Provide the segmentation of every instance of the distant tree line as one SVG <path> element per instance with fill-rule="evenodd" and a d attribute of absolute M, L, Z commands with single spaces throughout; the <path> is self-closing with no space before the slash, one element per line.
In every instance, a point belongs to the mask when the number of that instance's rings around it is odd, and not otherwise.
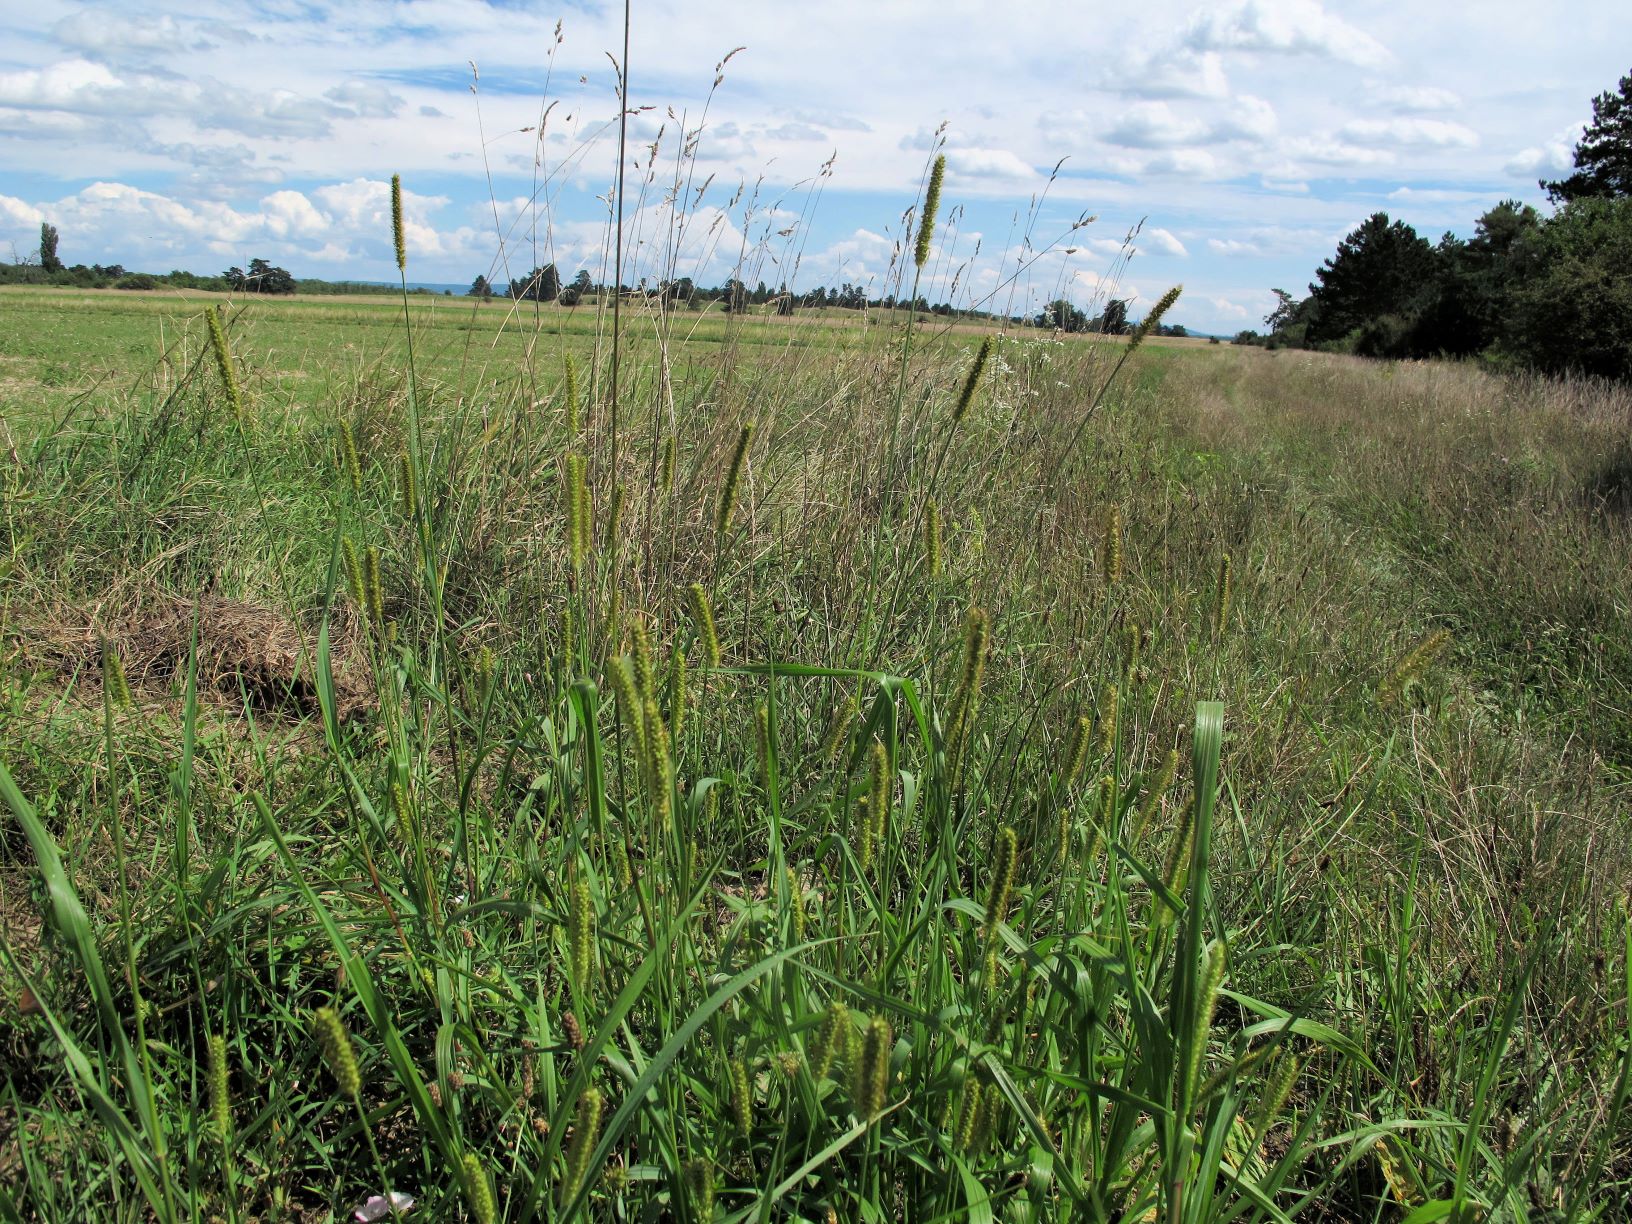
<path fill-rule="evenodd" d="M 1510 199 L 1481 215 L 1467 241 L 1447 233 L 1436 245 L 1385 213 L 1374 214 L 1341 241 L 1301 300 L 1277 288 L 1277 306 L 1265 320 L 1267 334 L 1249 331 L 1236 336 L 1237 343 L 1327 349 L 1388 358 L 1479 355 L 1548 372 L 1575 372 L 1620 379 L 1632 378 L 1632 76 L 1593 101 L 1594 120 L 1574 151 L 1574 173 L 1561 180 L 1542 182 L 1556 208 L 1551 217 Z"/>

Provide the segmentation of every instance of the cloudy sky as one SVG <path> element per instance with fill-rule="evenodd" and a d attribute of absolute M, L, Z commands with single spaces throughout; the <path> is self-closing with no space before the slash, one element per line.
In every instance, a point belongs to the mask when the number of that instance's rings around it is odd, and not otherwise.
<path fill-rule="evenodd" d="M 1276 285 L 1300 292 L 1340 235 L 1380 208 L 1428 233 L 1467 232 L 1480 211 L 1506 196 L 1542 202 L 1536 179 L 1564 168 L 1594 96 L 1632 68 L 1624 0 L 1571 0 L 1570 4 L 1283 0 L 1152 0 L 1134 5 L 886 0 L 633 0 L 625 281 L 682 274 L 713 285 L 740 267 L 749 282 L 882 285 L 936 142 L 949 158 L 943 223 L 927 295 L 1019 311 L 1064 291 L 1085 305 L 1109 289 L 1147 303 L 1176 281 L 1187 286 L 1177 320 L 1221 333 L 1259 324 Z M 602 277 L 617 160 L 615 56 L 622 60 L 622 6 L 506 0 L 192 0 L 185 8 L 163 1 L 0 0 L 0 259 L 33 254 L 42 219 L 58 225 L 64 261 L 213 272 L 260 255 L 302 276 L 381 280 L 393 275 L 386 204 L 389 175 L 405 179 L 412 280 L 467 283 L 479 272 L 502 279 L 548 260 Z M 1142 222 L 1131 261 L 1120 258 L 1125 236 Z"/>

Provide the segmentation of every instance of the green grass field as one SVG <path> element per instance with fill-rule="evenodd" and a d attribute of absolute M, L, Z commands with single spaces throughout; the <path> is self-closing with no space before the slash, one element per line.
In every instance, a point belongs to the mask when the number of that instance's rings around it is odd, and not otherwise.
<path fill-rule="evenodd" d="M 4 550 L 0 555 L 0 1058 L 0 1217 L 27 1220 L 329 1220 L 390 1189 L 414 1195 L 422 1220 L 1429 1220 L 1622 1218 L 1632 1193 L 1627 816 L 1632 782 L 1632 395 L 1624 388 L 1195 343 L 1138 346 L 1010 331 L 981 363 L 982 330 L 905 321 L 625 314 L 615 356 L 610 315 L 425 298 L 392 299 L 257 301 L 224 312 L 234 391 L 226 389 L 198 297 L 103 292 L 0 292 Z"/>

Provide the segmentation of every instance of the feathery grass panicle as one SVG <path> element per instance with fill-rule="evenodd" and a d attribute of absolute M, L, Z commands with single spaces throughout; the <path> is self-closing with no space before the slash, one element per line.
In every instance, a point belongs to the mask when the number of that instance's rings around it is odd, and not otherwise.
<path fill-rule="evenodd" d="M 893 1047 L 893 1035 L 887 1018 L 876 1015 L 868 1024 L 863 1042 L 859 1064 L 855 1069 L 854 1099 L 858 1115 L 869 1120 L 877 1117 L 883 1110 L 887 1102 L 891 1052 Z"/>
<path fill-rule="evenodd" d="M 400 272 L 405 272 L 406 262 L 406 252 L 401 181 L 400 174 L 392 174 L 390 198 L 393 241 L 396 265 Z"/>
<path fill-rule="evenodd" d="M 1121 579 L 1123 562 L 1122 545 L 1122 514 L 1120 505 L 1112 503 L 1106 511 L 1101 545 L 1100 566 L 1103 583 L 1107 590 L 1115 586 Z"/>
<path fill-rule="evenodd" d="M 241 428 L 244 423 L 244 407 L 239 382 L 226 337 L 219 306 L 213 305 L 205 312 L 210 342 L 224 392 L 235 419 Z"/>
<path fill-rule="evenodd" d="M 718 502 L 715 525 L 716 535 L 723 537 L 729 530 L 740 492 L 740 488 L 756 423 L 750 421 L 742 425 Z"/>
<path fill-rule="evenodd" d="M 619 708 L 623 725 L 634 738 L 637 751 L 644 760 L 646 723 L 644 702 L 640 695 L 632 663 L 627 656 L 618 656 L 610 661 L 606 668 Z"/>
<path fill-rule="evenodd" d="M 403 449 L 398 454 L 399 472 L 399 481 L 404 517 L 411 520 L 417 512 L 418 500 L 418 492 L 417 479 L 411 459 L 407 450 Z"/>
<path fill-rule="evenodd" d="M 466 1152 L 462 1160 L 463 1183 L 474 1224 L 494 1224 L 496 1217 L 496 1206 L 491 1187 L 481 1162 L 475 1153 Z"/>
<path fill-rule="evenodd" d="M 914 250 L 914 261 L 916 268 L 922 269 L 929 257 L 935 228 L 946 167 L 946 158 L 944 154 L 938 154 L 933 164 L 919 221 Z"/>
<path fill-rule="evenodd" d="M 638 694 L 643 703 L 654 697 L 656 692 L 654 653 L 649 629 L 646 620 L 638 611 L 634 611 L 627 619 L 630 645 Z"/>
<path fill-rule="evenodd" d="M 753 1122 L 753 1104 L 749 1074 L 746 1060 L 738 1055 L 730 1060 L 728 1066 L 730 1085 L 730 1105 L 738 1137 L 745 1142 L 751 1137 Z"/>
<path fill-rule="evenodd" d="M 342 418 L 339 422 L 342 464 L 347 476 L 349 486 L 354 497 L 360 496 L 362 480 L 359 454 L 353 430 L 349 421 Z"/>
<path fill-rule="evenodd" d="M 313 1021 L 314 1033 L 325 1060 L 342 1094 L 354 1100 L 359 1097 L 361 1084 L 359 1068 L 351 1039 L 339 1014 L 333 1007 L 322 1007 L 315 1012 Z"/>
<path fill-rule="evenodd" d="M 101 668 L 103 688 L 106 700 L 113 709 L 130 710 L 133 704 L 132 696 L 123 664 L 117 649 L 111 640 L 104 638 L 101 647 Z"/>
<path fill-rule="evenodd" d="M 566 1173 L 563 1185 L 563 1202 L 571 1202 L 585 1183 L 590 1164 L 599 1136 L 603 1105 L 602 1093 L 593 1086 L 586 1086 L 579 1098 L 575 1112 L 573 1130 L 566 1156 Z"/>
<path fill-rule="evenodd" d="M 664 438 L 661 451 L 659 487 L 661 492 L 665 497 L 672 494 L 675 482 L 676 460 L 676 443 L 674 435 L 670 434 Z"/>
<path fill-rule="evenodd" d="M 959 1152 L 970 1152 L 973 1146 L 977 1121 L 981 1108 L 983 1084 L 972 1072 L 965 1075 L 953 1132 L 953 1146 Z"/>
<path fill-rule="evenodd" d="M 988 947 L 992 947 L 997 935 L 997 929 L 1006 917 L 1010 903 L 1015 875 L 1018 847 L 1017 834 L 1012 827 L 1002 826 L 993 837 L 992 862 L 983 927 L 983 937 Z"/>
<path fill-rule="evenodd" d="M 989 335 L 984 338 L 968 371 L 952 415 L 953 423 L 960 423 L 967 414 L 974 401 L 979 389 L 985 369 L 993 352 L 995 343 L 993 337 Z"/>
<path fill-rule="evenodd" d="M 669 710 L 669 737 L 672 745 L 682 751 L 687 707 L 689 703 L 689 688 L 688 667 L 685 653 L 677 646 L 671 650 L 667 701 Z"/>
<path fill-rule="evenodd" d="M 229 1093 L 229 1067 L 227 1044 L 224 1034 L 210 1034 L 208 1042 L 208 1067 L 211 1122 L 218 1141 L 224 1146 L 229 1143 L 232 1130 L 231 1105 Z"/>
<path fill-rule="evenodd" d="M 718 669 L 722 662 L 722 652 L 711 605 L 707 594 L 700 583 L 693 582 L 688 589 L 687 596 L 690 614 L 699 640 L 703 647 L 708 669 Z"/>
<path fill-rule="evenodd" d="M 596 948 L 596 913 L 593 897 L 588 883 L 580 879 L 571 887 L 568 911 L 568 941 L 571 979 L 580 996 L 587 996 L 592 986 Z"/>
<path fill-rule="evenodd" d="M 563 492 L 564 507 L 567 526 L 567 540 L 569 559 L 574 571 L 582 572 L 587 556 L 590 532 L 589 521 L 589 499 L 584 456 L 571 452 L 566 458 L 566 480 Z"/>
<path fill-rule="evenodd" d="M 1168 289 L 1134 330 L 1128 344 L 1129 350 L 1137 348 L 1156 328 L 1165 314 L 1175 303 L 1183 292 L 1182 284 Z"/>
<path fill-rule="evenodd" d="M 1231 558 L 1227 553 L 1221 557 L 1215 583 L 1213 631 L 1215 637 L 1222 637 L 1228 622 L 1232 595 Z"/>
<path fill-rule="evenodd" d="M 1293 1052 L 1284 1051 L 1266 1077 L 1258 1105 L 1253 1115 L 1252 1130 L 1256 1146 L 1261 1146 L 1270 1128 L 1276 1125 L 1296 1083 L 1300 1070 L 1299 1060 Z"/>
<path fill-rule="evenodd" d="M 934 500 L 930 500 L 925 507 L 923 538 L 923 549 L 927 574 L 932 578 L 939 578 L 942 568 L 942 527 L 940 511 L 938 505 Z"/>

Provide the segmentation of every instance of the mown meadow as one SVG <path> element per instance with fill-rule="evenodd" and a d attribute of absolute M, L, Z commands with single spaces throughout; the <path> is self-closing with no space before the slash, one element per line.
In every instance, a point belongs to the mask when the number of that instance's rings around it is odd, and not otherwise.
<path fill-rule="evenodd" d="M 425 1220 L 1427 1220 L 1620 1218 L 1630 1187 L 1627 809 L 1632 776 L 1632 392 L 1606 384 L 1499 377 L 1472 366 L 974 329 L 877 312 L 866 322 L 670 317 L 653 301 L 565 312 L 443 300 L 324 304 L 33 290 L 0 293 L 4 551 L 0 556 L 0 1060 L 0 1215 L 15 1220 L 329 1220 L 396 1192 Z"/>

